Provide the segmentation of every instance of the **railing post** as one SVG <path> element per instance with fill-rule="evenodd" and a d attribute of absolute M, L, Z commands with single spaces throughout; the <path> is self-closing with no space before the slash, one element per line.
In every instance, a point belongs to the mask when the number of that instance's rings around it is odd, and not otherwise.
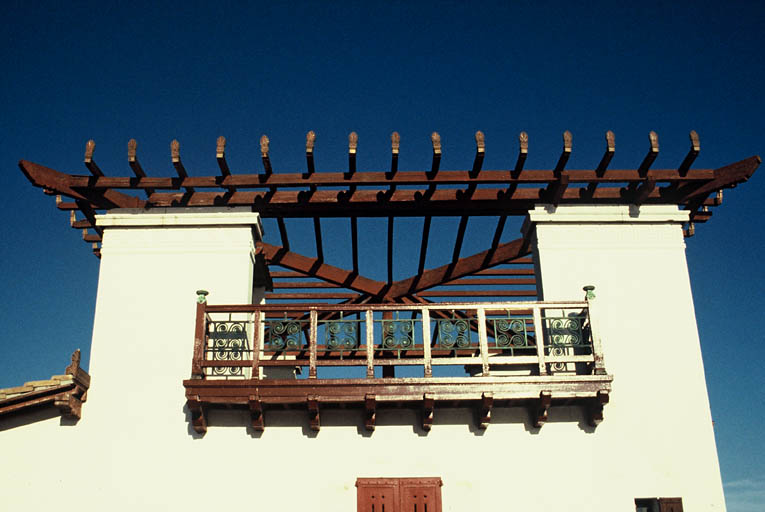
<path fill-rule="evenodd" d="M 489 376 L 488 345 L 487 337 L 486 318 L 485 309 L 481 308 L 477 310 L 478 328 L 479 342 L 482 365 L 482 376 Z"/>
<path fill-rule="evenodd" d="M 424 377 L 432 377 L 432 368 L 431 345 L 430 318 L 428 307 L 423 307 L 421 311 L 422 317 L 422 330 L 423 346 L 424 368 Z"/>
<path fill-rule="evenodd" d="M 597 310 L 597 306 L 593 307 L 595 302 L 594 286 L 588 285 L 583 287 L 586 294 L 584 299 L 587 303 L 587 315 L 589 320 L 592 343 L 594 365 L 593 372 L 596 375 L 605 375 L 606 373 L 602 348 L 597 322 L 594 318 L 598 315 L 592 312 Z"/>
<path fill-rule="evenodd" d="M 539 373 L 541 375 L 547 375 L 547 370 L 545 362 L 544 345 L 544 326 L 541 313 L 541 308 L 538 304 L 533 307 L 533 318 L 536 342 Z"/>
<path fill-rule="evenodd" d="M 253 334 L 252 359 L 252 363 L 251 378 L 256 380 L 260 378 L 259 363 L 260 352 L 263 341 L 263 336 L 264 334 L 261 323 L 261 310 L 256 310 L 253 314 L 253 321 L 254 325 Z"/>
<path fill-rule="evenodd" d="M 366 355 L 367 365 L 366 378 L 374 378 L 374 318 L 372 309 L 365 312 L 366 334 Z"/>
<path fill-rule="evenodd" d="M 194 345 L 192 364 L 192 378 L 203 378 L 203 373 L 201 363 L 204 358 L 204 348 L 206 341 L 206 297 L 209 292 L 205 290 L 197 290 L 196 323 Z"/>
<path fill-rule="evenodd" d="M 309 339 L 309 379 L 317 379 L 317 340 L 318 318 L 318 313 L 316 309 L 311 309 L 309 314 L 310 318 Z"/>

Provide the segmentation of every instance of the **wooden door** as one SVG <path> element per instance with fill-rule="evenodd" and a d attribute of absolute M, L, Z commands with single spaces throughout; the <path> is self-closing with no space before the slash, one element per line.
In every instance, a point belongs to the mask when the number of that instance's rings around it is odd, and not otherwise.
<path fill-rule="evenodd" d="M 660 512 L 683 512 L 682 499 L 680 498 L 659 498 L 659 508 Z"/>
<path fill-rule="evenodd" d="M 359 478 L 356 483 L 357 489 L 357 512 L 441 512 L 441 487 L 442 483 L 440 478 Z"/>

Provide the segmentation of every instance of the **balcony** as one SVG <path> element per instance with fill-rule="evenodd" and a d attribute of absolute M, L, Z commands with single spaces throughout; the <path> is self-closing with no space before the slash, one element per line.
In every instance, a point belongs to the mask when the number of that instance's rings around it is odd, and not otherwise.
<path fill-rule="evenodd" d="M 582 405 L 592 426 L 599 423 L 609 395 L 612 377 L 606 373 L 592 299 L 578 302 L 519 302 L 451 304 L 383 304 L 207 305 L 202 294 L 197 306 L 196 330 L 191 379 L 183 381 L 194 429 L 202 434 L 207 428 L 206 411 L 212 407 L 240 407 L 249 409 L 254 429 L 261 430 L 265 427 L 264 415 L 269 408 L 306 408 L 311 429 L 320 429 L 320 408 L 357 406 L 363 410 L 366 429 L 374 430 L 377 408 L 409 406 L 422 409 L 422 428 L 430 430 L 435 407 L 474 407 L 479 428 L 488 427 L 493 406 L 524 406 L 529 408 L 534 426 L 540 427 L 546 420 L 549 408 L 555 405 Z"/>

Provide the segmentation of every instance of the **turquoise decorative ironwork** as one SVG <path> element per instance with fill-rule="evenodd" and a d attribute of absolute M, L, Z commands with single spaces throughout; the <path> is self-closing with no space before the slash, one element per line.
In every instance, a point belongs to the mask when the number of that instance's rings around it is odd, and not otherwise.
<path fill-rule="evenodd" d="M 399 350 L 399 351 L 414 348 L 414 328 L 415 320 L 400 320 L 402 319 L 389 320 L 381 320 L 383 333 L 382 346 L 383 349 Z"/>
<path fill-rule="evenodd" d="M 526 320 L 523 318 L 505 318 L 501 319 L 493 319 L 494 333 L 495 343 L 498 348 L 507 348 L 511 349 L 529 347 L 529 343 L 526 325 Z"/>
<path fill-rule="evenodd" d="M 471 345 L 471 333 L 468 319 L 455 319 L 447 320 L 438 320 L 438 344 L 445 349 L 455 350 L 463 348 L 469 348 Z"/>
<path fill-rule="evenodd" d="M 268 334 L 266 342 L 266 350 L 274 351 L 291 350 L 298 350 L 302 349 L 303 325 L 307 322 L 298 320 L 289 320 L 285 318 L 284 320 L 268 320 L 265 322 Z"/>
<path fill-rule="evenodd" d="M 342 355 L 342 350 L 354 350 L 359 348 L 359 330 L 358 328 L 359 320 L 349 320 L 343 318 L 343 314 L 341 311 L 339 320 L 327 320 L 322 322 L 325 326 L 324 334 L 325 336 L 325 345 L 328 350 L 340 350 Z"/>
<path fill-rule="evenodd" d="M 211 332 L 208 333 L 208 343 L 206 352 L 210 355 L 212 360 L 219 361 L 239 361 L 244 359 L 245 353 L 250 352 L 245 326 L 245 322 L 213 322 L 211 325 Z M 218 376 L 243 376 L 243 371 L 242 367 L 234 366 L 236 367 L 216 367 L 212 368 L 212 374 Z"/>
<path fill-rule="evenodd" d="M 567 317 L 547 317 L 548 335 L 551 345 L 556 346 L 579 346 L 584 344 L 582 328 L 585 318 L 581 316 L 571 316 Z"/>

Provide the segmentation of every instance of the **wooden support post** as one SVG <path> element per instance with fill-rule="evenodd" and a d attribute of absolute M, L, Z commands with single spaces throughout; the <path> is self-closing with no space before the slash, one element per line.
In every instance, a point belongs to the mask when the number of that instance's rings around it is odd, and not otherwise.
<path fill-rule="evenodd" d="M 204 377 L 201 364 L 204 359 L 204 350 L 206 343 L 206 332 L 207 328 L 206 321 L 206 297 L 208 292 L 204 290 L 197 291 L 196 318 L 194 345 L 192 364 L 192 378 L 200 379 Z"/>
<path fill-rule="evenodd" d="M 394 217 L 389 215 L 387 226 L 387 285 L 390 286 L 393 281 L 394 236 Z"/>
<path fill-rule="evenodd" d="M 400 137 L 399 133 L 394 131 L 391 136 L 391 148 L 392 152 L 391 169 L 391 176 L 395 176 L 395 175 L 398 170 L 398 163 L 400 143 Z"/>
<path fill-rule="evenodd" d="M 369 431 L 375 431 L 376 413 L 376 398 L 374 394 L 366 394 L 364 403 L 365 405 L 365 413 L 364 422 L 365 428 Z"/>
<path fill-rule="evenodd" d="M 540 392 L 538 400 L 533 401 L 531 408 L 532 420 L 534 427 L 541 428 L 548 418 L 548 413 L 551 403 L 552 395 L 551 391 L 544 390 Z"/>
<path fill-rule="evenodd" d="M 134 139 L 130 139 L 128 142 L 128 161 L 129 165 L 137 178 L 142 178 L 146 177 L 145 171 L 142 168 L 137 158 L 137 141 Z M 144 188 L 144 191 L 148 199 L 154 192 L 154 188 Z"/>
<path fill-rule="evenodd" d="M 272 168 L 269 155 L 269 138 L 265 134 L 260 137 L 260 143 L 261 155 L 265 173 L 266 177 L 272 174 Z"/>
<path fill-rule="evenodd" d="M 198 395 L 191 398 L 187 398 L 187 406 L 191 414 L 191 419 L 192 427 L 198 434 L 206 434 L 207 428 L 206 411 L 200 400 Z"/>
<path fill-rule="evenodd" d="M 230 170 L 227 163 L 225 156 L 225 152 L 226 140 L 224 136 L 219 136 L 216 141 L 216 159 L 220 168 L 221 174 L 224 178 L 230 175 Z"/>
<path fill-rule="evenodd" d="M 691 142 L 691 146 L 688 153 L 678 168 L 678 172 L 682 178 L 686 176 L 693 162 L 694 162 L 700 151 L 700 142 L 698 134 L 695 130 L 690 130 L 689 137 Z"/>
<path fill-rule="evenodd" d="M 264 316 L 259 309 L 253 313 L 253 331 L 252 356 L 251 379 L 260 380 L 260 371 L 259 362 L 261 350 L 263 346 L 264 326 L 262 315 Z"/>
<path fill-rule="evenodd" d="M 487 428 L 491 420 L 491 413 L 493 405 L 494 400 L 493 393 L 489 392 L 483 392 L 481 398 L 481 402 L 479 407 L 478 416 L 478 420 L 477 424 L 478 428 L 483 429 Z"/>
<path fill-rule="evenodd" d="M 356 157 L 358 142 L 358 136 L 356 132 L 351 132 L 348 137 L 348 150 L 349 166 L 348 171 L 350 175 L 356 172 Z"/>
<path fill-rule="evenodd" d="M 532 307 L 537 354 L 539 376 L 547 375 L 547 370 L 545 362 L 544 345 L 544 328 L 540 306 L 536 305 Z"/>
<path fill-rule="evenodd" d="M 250 395 L 248 398 L 248 404 L 250 412 L 251 418 L 251 423 L 254 430 L 259 431 L 263 431 L 265 426 L 264 423 L 264 419 L 262 403 L 258 396 L 254 395 Z"/>
<path fill-rule="evenodd" d="M 589 321 L 594 363 L 593 364 L 593 374 L 598 375 L 606 375 L 602 346 L 599 332 L 597 308 L 594 291 L 595 287 L 590 284 L 582 288 L 586 294 L 585 299 L 587 303 L 587 316 Z"/>
<path fill-rule="evenodd" d="M 434 415 L 434 393 L 424 393 L 423 398 L 422 422 L 422 426 L 425 431 L 430 431 L 432 427 Z"/>
<path fill-rule="evenodd" d="M 277 222 L 283 250 L 289 251 L 290 247 L 289 243 L 288 234 L 286 229 L 286 225 L 283 216 L 277 217 Z"/>
<path fill-rule="evenodd" d="M 352 273 L 358 275 L 359 273 L 359 263 L 358 240 L 358 226 L 357 217 L 353 216 L 350 220 L 351 228 L 352 257 Z"/>
<path fill-rule="evenodd" d="M 424 377 L 428 378 L 432 377 L 432 361 L 431 346 L 430 315 L 429 309 L 427 307 L 423 307 L 420 311 L 422 316 L 422 329 L 423 347 L 424 369 Z"/>
<path fill-rule="evenodd" d="M 84 163 L 93 176 L 100 177 L 105 175 L 103 173 L 93 159 L 93 155 L 95 147 L 95 142 L 91 139 L 86 143 L 86 147 L 84 159 Z"/>
<path fill-rule="evenodd" d="M 324 261 L 323 248 L 321 228 L 320 217 L 313 217 L 314 230 L 316 247 L 316 255 L 317 261 L 322 262 Z"/>
<path fill-rule="evenodd" d="M 318 432 L 320 429 L 320 421 L 319 402 L 315 396 L 309 396 L 307 400 L 307 406 L 309 417 L 309 422 L 311 430 Z"/>
<path fill-rule="evenodd" d="M 317 341 L 318 319 L 318 315 L 317 310 L 311 308 L 309 315 L 310 320 L 309 337 L 309 379 L 317 379 Z"/>
<path fill-rule="evenodd" d="M 366 378 L 374 378 L 374 318 L 372 309 L 365 312 L 366 336 L 366 357 L 367 365 Z"/>
<path fill-rule="evenodd" d="M 315 172 L 314 155 L 314 148 L 316 136 L 314 131 L 309 131 L 306 136 L 306 150 L 307 172 L 310 175 Z"/>
<path fill-rule="evenodd" d="M 480 351 L 482 368 L 482 376 L 489 376 L 490 372 L 488 356 L 488 349 L 487 330 L 485 309 L 481 308 L 477 310 L 478 330 Z"/>

